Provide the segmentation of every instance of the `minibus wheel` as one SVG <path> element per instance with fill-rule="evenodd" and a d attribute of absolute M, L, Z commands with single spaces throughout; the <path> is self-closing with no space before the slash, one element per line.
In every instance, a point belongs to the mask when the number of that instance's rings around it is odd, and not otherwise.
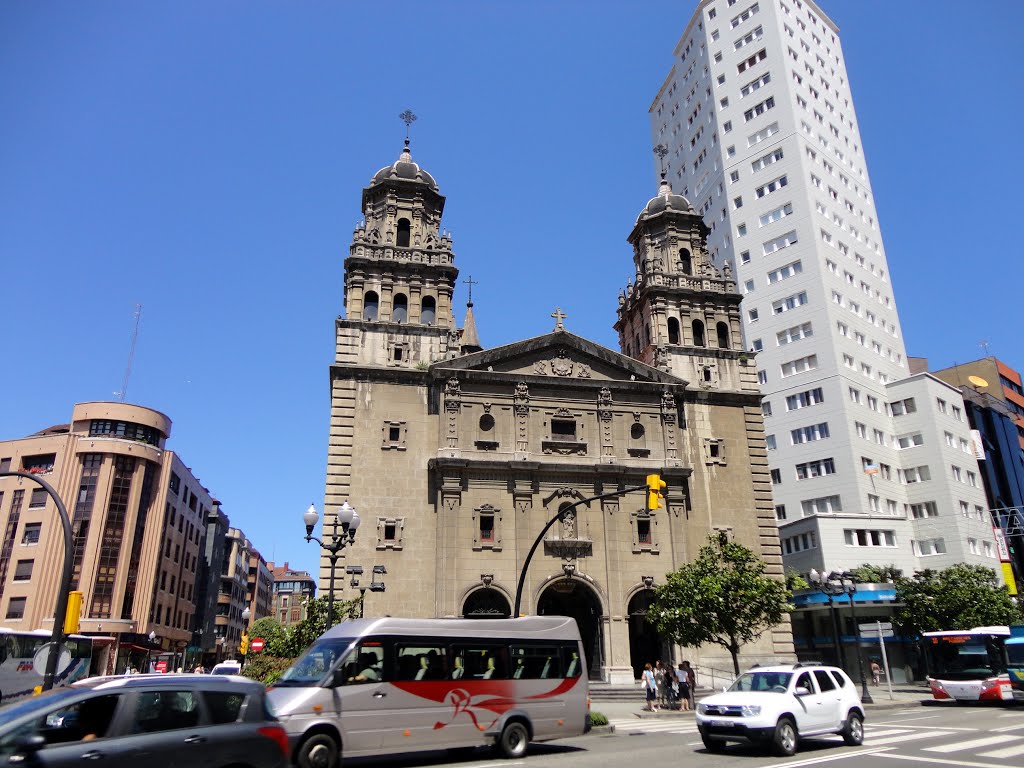
<path fill-rule="evenodd" d="M 299 768 L 338 768 L 340 763 L 338 744 L 328 733 L 315 733 L 302 742 L 296 756 L 296 761 Z"/>
<path fill-rule="evenodd" d="M 520 721 L 511 721 L 504 728 L 497 742 L 498 751 L 506 758 L 519 758 L 525 755 L 529 741 L 529 732 L 525 724 Z"/>

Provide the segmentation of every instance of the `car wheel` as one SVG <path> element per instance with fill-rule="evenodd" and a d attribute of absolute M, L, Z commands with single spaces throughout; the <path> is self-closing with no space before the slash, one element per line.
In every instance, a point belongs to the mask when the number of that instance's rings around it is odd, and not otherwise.
<path fill-rule="evenodd" d="M 702 735 L 702 740 L 705 747 L 709 752 L 721 752 L 725 750 L 726 746 L 726 741 L 715 739 Z"/>
<path fill-rule="evenodd" d="M 851 712 L 848 716 L 841 733 L 845 743 L 850 746 L 859 746 L 863 743 L 864 737 L 863 718 L 858 712 Z"/>
<path fill-rule="evenodd" d="M 319 733 L 308 737 L 300 746 L 296 756 L 296 762 L 299 768 L 336 768 L 340 765 L 338 744 L 329 734 Z"/>
<path fill-rule="evenodd" d="M 520 721 L 512 721 L 505 726 L 498 740 L 496 745 L 501 755 L 509 759 L 519 758 L 525 755 L 529 741 L 529 733 L 525 724 Z"/>
<path fill-rule="evenodd" d="M 788 717 L 782 717 L 777 724 L 772 739 L 773 751 L 780 756 L 791 756 L 796 753 L 798 737 L 796 726 L 793 720 Z"/>

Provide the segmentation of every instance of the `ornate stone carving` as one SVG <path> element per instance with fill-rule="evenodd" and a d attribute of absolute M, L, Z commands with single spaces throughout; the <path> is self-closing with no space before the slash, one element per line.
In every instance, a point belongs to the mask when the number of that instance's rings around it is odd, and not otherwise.
<path fill-rule="evenodd" d="M 563 377 L 572 376 L 574 363 L 568 358 L 564 349 L 560 349 L 556 357 L 550 361 L 551 370 L 555 375 Z"/>
<path fill-rule="evenodd" d="M 655 349 L 655 367 L 661 370 L 670 371 L 669 355 L 666 347 L 662 346 L 657 346 Z"/>
<path fill-rule="evenodd" d="M 534 365 L 534 373 L 541 375 L 548 375 L 548 365 L 547 361 L 537 361 Z"/>
<path fill-rule="evenodd" d="M 591 371 L 590 367 L 585 364 L 581 363 L 577 363 L 577 378 L 591 378 Z"/>

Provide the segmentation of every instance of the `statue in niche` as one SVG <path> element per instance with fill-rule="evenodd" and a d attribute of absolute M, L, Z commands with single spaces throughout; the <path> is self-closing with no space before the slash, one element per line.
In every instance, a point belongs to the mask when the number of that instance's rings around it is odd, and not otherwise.
<path fill-rule="evenodd" d="M 577 539 L 577 523 L 575 511 L 569 510 L 562 515 L 561 524 L 562 522 L 562 539 Z"/>

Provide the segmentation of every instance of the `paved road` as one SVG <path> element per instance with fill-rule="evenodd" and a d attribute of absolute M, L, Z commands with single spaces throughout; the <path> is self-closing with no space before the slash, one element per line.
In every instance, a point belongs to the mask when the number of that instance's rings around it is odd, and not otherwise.
<path fill-rule="evenodd" d="M 846 747 L 838 737 L 818 738 L 802 743 L 798 754 L 790 758 L 771 757 L 749 747 L 733 746 L 720 755 L 705 752 L 692 718 L 639 719 L 635 717 L 615 717 L 615 733 L 603 733 L 534 746 L 522 760 L 507 761 L 493 758 L 489 751 L 481 749 L 456 760 L 443 753 L 408 755 L 377 760 L 346 761 L 346 766 L 448 766 L 463 768 L 600 768 L 607 766 L 649 767 L 682 764 L 695 768 L 792 768 L 834 764 L 839 768 L 887 768 L 947 766 L 958 768 L 1005 768 L 1024 765 L 1024 707 L 1007 709 L 996 707 L 923 707 L 918 705 L 869 713 L 864 746 L 856 748 Z"/>

